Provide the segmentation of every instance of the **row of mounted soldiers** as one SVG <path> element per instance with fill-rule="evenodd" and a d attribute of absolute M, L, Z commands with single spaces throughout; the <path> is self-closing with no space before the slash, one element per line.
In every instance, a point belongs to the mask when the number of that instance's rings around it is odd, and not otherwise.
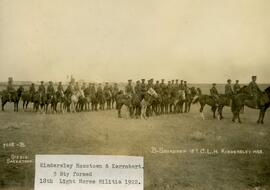
<path fill-rule="evenodd" d="M 58 83 L 57 90 L 55 90 L 53 83 L 50 81 L 46 89 L 43 80 L 40 84 L 37 89 L 34 83 L 31 84 L 28 91 L 32 98 L 36 93 L 45 94 L 54 94 L 57 92 L 63 92 L 66 96 L 70 96 L 76 92 L 83 91 L 85 96 L 87 96 L 90 94 L 96 94 L 97 97 L 101 97 L 104 95 L 110 98 L 110 100 L 107 104 L 107 108 L 111 108 L 116 100 L 116 94 L 124 94 L 129 95 L 136 94 L 140 96 L 144 94 L 147 90 L 151 88 L 155 90 L 157 94 L 158 94 L 162 97 L 166 94 L 170 94 L 172 97 L 179 90 L 183 90 L 187 95 L 191 93 L 186 81 L 180 80 L 180 83 L 178 79 L 165 82 L 163 78 L 160 83 L 158 80 L 154 83 L 154 78 L 147 81 L 143 79 L 136 81 L 134 88 L 131 79 L 130 79 L 124 89 L 124 91 L 119 88 L 117 82 L 112 86 L 106 81 L 104 88 L 100 82 L 96 87 L 96 83 L 88 83 L 90 84 L 83 83 L 81 87 L 78 82 L 69 84 L 65 90 L 61 82 Z M 237 93 L 240 88 L 239 82 L 237 79 L 235 84 L 232 86 L 230 78 L 225 86 L 225 94 L 229 96 Z M 255 100 L 260 89 L 256 83 L 256 76 L 252 76 L 252 80 L 249 84 L 250 91 Z M 211 96 L 218 101 L 219 93 L 214 82 L 210 91 Z M 13 86 L 12 81 L 8 81 L 7 91 L 9 95 L 16 90 Z M 18 90 L 22 92 L 25 91 L 21 85 Z M 200 91 L 197 93 L 201 93 Z"/>

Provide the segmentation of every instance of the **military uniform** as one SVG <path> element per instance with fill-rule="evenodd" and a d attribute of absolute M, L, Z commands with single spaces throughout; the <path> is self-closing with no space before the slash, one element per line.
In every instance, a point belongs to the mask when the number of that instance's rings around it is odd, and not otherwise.
<path fill-rule="evenodd" d="M 171 95 L 172 93 L 172 88 L 171 83 L 172 82 L 168 81 L 167 88 L 166 87 L 167 94 Z"/>
<path fill-rule="evenodd" d="M 113 88 L 113 91 L 115 94 L 118 93 L 119 89 L 117 84 L 115 84 Z"/>
<path fill-rule="evenodd" d="M 44 94 L 46 90 L 45 91 L 45 86 L 43 84 L 42 82 L 38 89 L 38 92 L 42 94 Z"/>
<path fill-rule="evenodd" d="M 140 81 L 137 81 L 135 86 L 134 89 L 135 94 L 140 95 L 141 94 L 141 90 Z"/>
<path fill-rule="evenodd" d="M 108 92 L 110 91 L 110 88 L 107 82 L 103 89 L 103 91 L 107 93 Z"/>
<path fill-rule="evenodd" d="M 142 79 L 142 82 L 140 86 L 142 96 L 143 95 L 147 92 L 147 87 L 144 81 L 146 80 L 144 79 Z"/>
<path fill-rule="evenodd" d="M 182 79 L 181 82 L 179 86 L 179 90 L 184 90 L 184 86 L 183 81 Z"/>
<path fill-rule="evenodd" d="M 100 83 L 97 89 L 97 93 L 98 95 L 102 95 L 103 91 L 101 84 Z"/>
<path fill-rule="evenodd" d="M 130 79 L 128 84 L 127 84 L 125 88 L 125 92 L 126 94 L 131 95 L 134 93 L 132 83 L 131 85 L 131 81 Z"/>
<path fill-rule="evenodd" d="M 157 94 L 161 94 L 161 88 L 158 80 L 154 86 L 154 90 L 155 90 Z"/>
<path fill-rule="evenodd" d="M 225 95 L 230 96 L 234 95 L 233 94 L 233 91 L 231 85 L 232 84 L 226 84 L 225 87 Z"/>
<path fill-rule="evenodd" d="M 76 82 L 74 89 L 75 92 L 78 92 L 80 89 L 78 82 Z"/>
<path fill-rule="evenodd" d="M 184 83 L 183 87 L 185 91 L 185 94 L 189 94 L 190 92 L 189 88 L 186 81 L 184 81 Z"/>
<path fill-rule="evenodd" d="M 84 82 L 81 88 L 82 91 L 83 89 L 83 92 L 86 88 L 86 84 Z"/>
<path fill-rule="evenodd" d="M 250 95 L 252 96 L 255 102 L 257 102 L 258 107 L 261 103 L 262 103 L 262 104 L 266 102 L 261 102 L 260 103 L 259 96 L 261 93 L 261 91 L 259 87 L 256 82 L 256 76 L 252 76 L 252 80 L 249 84 L 248 87 Z M 263 99 L 261 100 L 263 101 Z"/>
<path fill-rule="evenodd" d="M 32 84 L 29 89 L 29 92 L 31 96 L 35 94 L 36 90 L 35 91 L 35 87 L 33 83 Z"/>
<path fill-rule="evenodd" d="M 235 83 L 233 87 L 234 94 L 237 94 L 239 91 L 241 87 L 240 86 L 238 83 Z"/>
<path fill-rule="evenodd" d="M 251 81 L 253 82 L 250 82 L 248 86 L 250 94 L 253 96 L 254 96 L 258 95 L 261 91 L 258 86 L 256 82 L 255 81 Z"/>
<path fill-rule="evenodd" d="M 61 83 L 60 82 L 57 88 L 57 91 L 62 92 L 60 91 L 64 91 L 63 87 Z"/>
<path fill-rule="evenodd" d="M 210 94 L 214 99 L 216 102 L 217 102 L 219 98 L 219 94 L 215 86 L 213 86 L 210 90 Z M 217 103 L 216 104 L 217 106 Z"/>
<path fill-rule="evenodd" d="M 161 93 L 162 97 L 165 95 L 166 91 L 166 83 L 165 85 L 163 78 L 162 81 L 160 85 Z"/>
<path fill-rule="evenodd" d="M 90 91 L 91 94 L 95 94 L 96 92 L 95 84 L 91 84 Z"/>
<path fill-rule="evenodd" d="M 54 87 L 53 86 L 51 82 L 47 88 L 47 94 L 50 94 L 51 95 L 55 93 Z"/>

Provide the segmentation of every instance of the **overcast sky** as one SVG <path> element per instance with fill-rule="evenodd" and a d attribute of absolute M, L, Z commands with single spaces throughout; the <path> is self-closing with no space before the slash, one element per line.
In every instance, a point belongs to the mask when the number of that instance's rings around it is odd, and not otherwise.
<path fill-rule="evenodd" d="M 14 80 L 44 80 L 67 81 L 66 76 L 72 74 L 78 79 L 84 79 L 88 81 L 125 81 L 129 79 L 137 80 L 142 78 L 167 79 L 184 79 L 190 82 L 211 82 L 224 83 L 229 77 L 233 80 L 238 79 L 242 82 L 248 82 L 251 75 L 258 75 L 258 82 L 270 83 L 270 0 L 265 0 L 0 0 L 0 81 L 7 81 L 8 76 L 13 76 Z"/>

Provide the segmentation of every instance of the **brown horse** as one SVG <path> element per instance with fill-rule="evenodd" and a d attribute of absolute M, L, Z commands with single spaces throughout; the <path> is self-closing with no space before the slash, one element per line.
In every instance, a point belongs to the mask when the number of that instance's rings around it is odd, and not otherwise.
<path fill-rule="evenodd" d="M 212 96 L 208 95 L 205 95 L 201 94 L 201 91 L 198 87 L 197 92 L 198 92 L 196 96 L 194 96 L 192 103 L 195 104 L 198 102 L 199 102 L 200 106 L 200 111 L 199 109 L 202 118 L 203 120 L 205 119 L 204 115 L 203 110 L 205 106 L 205 105 L 209 105 L 210 106 L 213 113 L 213 118 L 216 118 L 216 115 L 215 114 L 218 106 L 217 105 L 215 100 Z"/>
<path fill-rule="evenodd" d="M 14 112 L 18 112 L 18 106 L 20 98 L 20 97 L 22 93 L 21 89 L 17 89 L 17 92 L 15 89 L 13 92 L 3 91 L 2 94 L 1 98 L 2 106 L 2 111 L 5 111 L 4 107 L 7 102 L 13 102 L 14 104 Z"/>
<path fill-rule="evenodd" d="M 240 114 L 240 112 L 242 107 L 245 106 L 255 109 L 259 109 L 260 110 L 259 115 L 259 117 L 257 121 L 258 124 L 263 124 L 264 122 L 264 118 L 266 110 L 269 108 L 270 104 L 270 87 L 268 87 L 262 92 L 258 94 L 257 100 L 253 99 L 255 98 L 244 92 L 240 93 L 233 98 L 232 105 L 231 109 L 233 113 L 233 118 L 232 120 L 234 123 L 237 118 L 238 120 L 238 122 L 241 123 Z M 245 88 L 244 91 L 246 88 L 245 86 Z"/>

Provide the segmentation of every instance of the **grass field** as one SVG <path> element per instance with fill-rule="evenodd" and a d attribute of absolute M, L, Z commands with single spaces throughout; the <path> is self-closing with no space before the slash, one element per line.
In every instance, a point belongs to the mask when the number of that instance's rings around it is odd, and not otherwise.
<path fill-rule="evenodd" d="M 270 189 L 270 142 L 269 138 L 270 126 L 269 110 L 267 111 L 264 125 L 257 125 L 258 110 L 245 109 L 245 113 L 241 115 L 243 123 L 241 124 L 231 122 L 232 115 L 229 107 L 224 108 L 224 120 L 220 121 L 212 118 L 210 107 L 205 107 L 205 121 L 201 119 L 198 111 L 199 105 L 192 105 L 190 113 L 155 116 L 145 120 L 129 119 L 124 107 L 123 114 L 124 118 L 118 120 L 116 110 L 68 114 L 37 114 L 30 111 L 24 112 L 20 109 L 18 113 L 12 112 L 12 105 L 8 103 L 5 112 L 0 112 L 0 189 L 7 190 L 20 190 L 33 189 L 34 181 L 34 163 L 26 164 L 7 164 L 6 160 L 13 154 L 20 155 L 26 155 L 34 161 L 35 154 L 76 154 L 99 155 L 125 155 L 144 156 L 144 166 L 145 190 L 177 190 L 181 189 L 188 190 L 194 189 L 205 190 L 223 190 L 239 189 L 243 190 L 260 189 Z M 193 153 L 153 153 L 154 148 L 161 150 L 185 150 L 198 149 L 218 150 L 219 154 Z M 230 150 L 262 150 L 264 154 L 224 154 L 219 152 L 223 149 Z M 27 146 L 22 148 L 14 147 L 3 148 L 3 144 L 11 142 L 23 143 Z"/>

